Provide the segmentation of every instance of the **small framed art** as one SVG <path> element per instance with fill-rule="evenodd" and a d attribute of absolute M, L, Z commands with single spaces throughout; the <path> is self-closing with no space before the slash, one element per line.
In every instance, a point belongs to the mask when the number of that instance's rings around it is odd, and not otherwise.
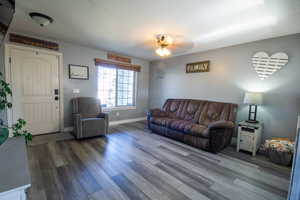
<path fill-rule="evenodd" d="M 72 79 L 88 80 L 89 78 L 89 68 L 88 66 L 84 66 L 80 65 L 69 64 L 69 78 Z"/>

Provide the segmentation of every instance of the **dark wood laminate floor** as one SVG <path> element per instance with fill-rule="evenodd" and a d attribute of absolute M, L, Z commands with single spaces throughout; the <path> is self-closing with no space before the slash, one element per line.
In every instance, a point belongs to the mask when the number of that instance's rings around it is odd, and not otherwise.
<path fill-rule="evenodd" d="M 231 146 L 217 155 L 202 151 L 155 134 L 150 134 L 143 122 L 129 124 L 116 126 L 110 129 L 110 134 L 106 136 L 78 141 L 65 137 L 67 140 L 59 141 L 41 142 L 45 136 L 39 136 L 33 140 L 40 140 L 37 144 L 28 146 L 28 150 L 32 180 L 32 186 L 28 192 L 29 200 L 140 200 L 220 200 L 281 200 L 286 199 L 288 189 L 290 169 L 272 164 L 259 156 L 255 157 L 242 153 L 236 153 Z"/>

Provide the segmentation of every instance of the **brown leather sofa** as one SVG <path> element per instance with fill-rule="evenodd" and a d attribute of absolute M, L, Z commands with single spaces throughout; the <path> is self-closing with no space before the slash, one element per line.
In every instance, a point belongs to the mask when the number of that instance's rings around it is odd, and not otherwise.
<path fill-rule="evenodd" d="M 232 136 L 235 125 L 235 121 L 237 108 L 236 104 L 200 100 L 184 99 L 168 99 L 164 104 L 162 109 L 151 109 L 148 113 L 148 126 L 150 130 L 161 135 L 166 136 L 204 150 L 216 153 L 223 149 L 231 143 Z"/>

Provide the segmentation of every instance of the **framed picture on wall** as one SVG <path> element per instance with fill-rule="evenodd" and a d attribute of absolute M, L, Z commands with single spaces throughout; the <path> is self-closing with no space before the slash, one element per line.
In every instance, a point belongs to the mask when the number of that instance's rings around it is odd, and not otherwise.
<path fill-rule="evenodd" d="M 84 66 L 80 65 L 69 64 L 69 78 L 71 79 L 75 79 L 88 80 L 89 78 L 89 68 L 88 66 Z"/>

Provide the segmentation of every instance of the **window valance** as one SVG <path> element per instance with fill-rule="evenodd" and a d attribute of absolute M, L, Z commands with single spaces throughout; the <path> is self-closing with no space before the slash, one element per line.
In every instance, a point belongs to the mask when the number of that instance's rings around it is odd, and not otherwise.
<path fill-rule="evenodd" d="M 116 68 L 127 70 L 129 70 L 139 72 L 141 71 L 141 66 L 137 65 L 128 64 L 126 63 L 122 63 L 111 61 L 106 60 L 97 58 L 95 58 L 95 65 L 98 66 L 100 65 L 105 67 Z"/>

